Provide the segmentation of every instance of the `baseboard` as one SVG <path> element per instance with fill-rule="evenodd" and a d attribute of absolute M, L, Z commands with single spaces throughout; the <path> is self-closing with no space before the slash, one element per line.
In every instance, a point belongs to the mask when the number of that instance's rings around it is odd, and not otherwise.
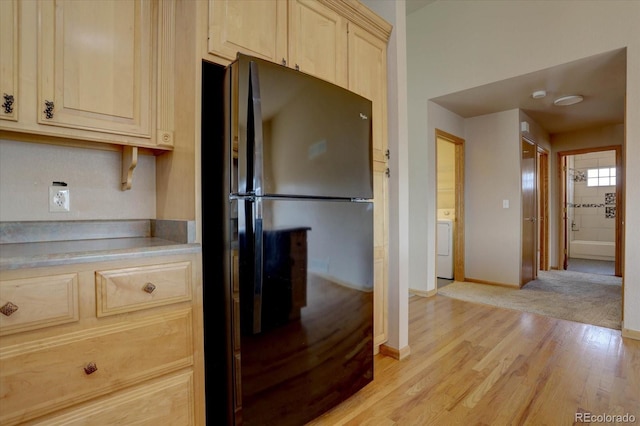
<path fill-rule="evenodd" d="M 391 357 L 398 360 L 401 360 L 407 357 L 410 353 L 410 349 L 409 345 L 399 349 L 394 348 L 383 344 L 379 348 L 379 353 L 383 355 Z"/>
<path fill-rule="evenodd" d="M 431 297 L 436 295 L 437 293 L 437 289 L 435 289 L 427 291 L 413 289 L 409 288 L 408 292 L 421 297 Z"/>
<path fill-rule="evenodd" d="M 640 340 L 640 331 L 636 330 L 633 330 L 624 328 L 624 324 L 622 324 L 621 331 L 622 338 L 623 337 L 628 338 L 636 340 Z"/>
<path fill-rule="evenodd" d="M 471 282 L 481 284 L 491 285 L 495 286 L 511 288 L 516 288 L 516 289 L 520 288 L 520 286 L 511 284 L 495 282 L 490 281 L 482 280 L 466 277 L 465 280 L 467 282 Z"/>

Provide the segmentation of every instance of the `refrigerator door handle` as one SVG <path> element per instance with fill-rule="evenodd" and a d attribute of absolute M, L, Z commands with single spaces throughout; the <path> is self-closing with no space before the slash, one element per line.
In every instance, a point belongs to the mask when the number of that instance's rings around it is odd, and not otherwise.
<path fill-rule="evenodd" d="M 253 162 L 254 168 L 253 173 L 254 183 L 253 187 L 255 196 L 259 196 L 263 195 L 263 135 L 262 114 L 260 90 L 258 66 L 257 62 L 251 61 L 250 64 L 250 107 L 252 111 L 254 136 L 253 145 L 253 154 L 254 158 Z"/>
<path fill-rule="evenodd" d="M 262 206 L 262 200 L 258 198 L 254 203 L 254 272 L 253 295 L 253 323 L 252 328 L 253 334 L 257 334 L 261 332 L 262 307 L 263 277 L 263 229 Z"/>

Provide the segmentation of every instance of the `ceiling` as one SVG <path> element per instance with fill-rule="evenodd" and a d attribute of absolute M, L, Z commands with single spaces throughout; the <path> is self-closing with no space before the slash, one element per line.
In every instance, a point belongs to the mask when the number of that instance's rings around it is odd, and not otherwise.
<path fill-rule="evenodd" d="M 519 108 L 550 134 L 559 133 L 606 125 L 624 123 L 625 96 L 626 90 L 626 48 L 616 50 L 501 81 L 438 97 L 431 100 L 454 113 L 466 118 Z M 584 99 L 581 103 L 569 106 L 555 106 L 552 101 L 559 97 L 571 94 L 583 95 Z M 406 15 L 410 14 L 438 0 L 406 0 Z M 531 94 L 538 90 L 546 90 L 547 96 L 541 99 L 532 99 Z"/>
<path fill-rule="evenodd" d="M 431 99 L 435 103 L 465 118 L 473 117 L 517 108 L 521 109 L 550 134 L 572 131 L 592 127 L 624 123 L 624 118 L 626 83 L 626 49 L 622 48 L 520 76 Z M 571 106 L 555 106 L 552 101 L 559 97 L 572 94 L 582 95 L 585 101 Z M 546 90 L 547 96 L 541 99 L 532 99 L 531 94 L 538 90 Z"/>

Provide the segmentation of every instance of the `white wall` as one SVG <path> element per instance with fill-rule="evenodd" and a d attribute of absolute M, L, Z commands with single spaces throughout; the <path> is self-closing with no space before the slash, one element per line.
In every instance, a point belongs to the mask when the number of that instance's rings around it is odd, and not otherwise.
<path fill-rule="evenodd" d="M 596 148 L 618 145 L 623 145 L 624 141 L 624 136 L 625 126 L 621 124 L 619 125 L 611 125 L 593 128 L 570 132 L 560 133 L 551 135 L 553 154 L 560 152 L 588 148 Z"/>
<path fill-rule="evenodd" d="M 155 156 L 139 155 L 137 166 L 134 171 L 132 189 L 127 191 L 121 191 L 121 152 L 59 146 L 46 144 L 18 142 L 0 139 L 0 221 L 108 220 L 123 219 L 156 219 Z M 49 213 L 48 188 L 53 181 L 62 181 L 67 183 L 70 191 L 70 212 Z"/>
<path fill-rule="evenodd" d="M 436 168 L 435 128 L 461 138 L 465 139 L 465 122 L 463 118 L 451 112 L 432 102 L 427 102 L 429 116 L 433 121 L 430 126 L 428 136 L 424 135 L 423 143 L 410 147 L 412 155 L 409 156 L 410 208 L 411 214 L 409 218 L 411 233 L 409 258 L 410 262 L 409 275 L 409 287 L 422 293 L 432 292 L 436 289 L 435 258 L 436 212 L 435 206 L 436 194 L 436 185 L 430 185 L 426 182 L 436 182 L 437 166 Z M 428 178 L 419 185 L 414 185 L 413 182 L 418 182 L 424 172 L 428 173 Z M 433 138 L 434 144 L 427 144 L 427 138 Z M 429 250 L 423 250 L 423 243 L 427 246 Z M 430 239 L 426 236 L 435 236 Z M 434 168 L 427 165 L 433 164 Z M 425 206 L 434 206 L 431 208 Z"/>
<path fill-rule="evenodd" d="M 435 210 L 434 150 L 435 140 L 430 127 L 431 120 L 428 99 L 532 72 L 623 47 L 627 47 L 626 159 L 640 158 L 640 72 L 640 2 L 622 0 L 579 2 L 562 0 L 546 2 L 524 0 L 513 2 L 487 0 L 482 2 L 461 0 L 435 2 L 407 16 L 407 56 L 408 60 L 410 193 L 424 193 L 411 200 L 410 219 L 410 282 L 430 282 L 436 274 L 430 261 L 424 268 L 424 259 L 434 258 L 435 214 L 427 214 L 427 225 L 423 224 L 425 212 Z M 640 276 L 640 219 L 627 212 L 640 211 L 640 193 L 628 185 L 626 189 L 626 240 L 625 277 Z M 626 279 L 625 284 L 624 328 L 640 332 L 640 309 L 636 308 L 640 295 L 640 280 Z M 626 182 L 640 182 L 640 168 L 627 167 Z M 488 262 L 492 254 L 485 250 Z"/>
<path fill-rule="evenodd" d="M 520 156 L 519 109 L 466 119 L 465 170 L 465 278 L 519 287 L 520 279 L 520 253 L 521 249 L 520 236 L 521 209 Z M 509 208 L 503 208 L 504 199 L 509 203 Z"/>

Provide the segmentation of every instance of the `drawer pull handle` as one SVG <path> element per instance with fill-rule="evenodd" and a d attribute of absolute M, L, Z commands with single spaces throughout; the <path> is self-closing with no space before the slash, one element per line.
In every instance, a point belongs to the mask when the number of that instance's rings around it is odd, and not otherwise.
<path fill-rule="evenodd" d="M 144 285 L 143 290 L 146 292 L 150 294 L 156 289 L 156 287 L 153 283 L 149 282 L 148 282 Z"/>
<path fill-rule="evenodd" d="M 18 306 L 14 304 L 11 302 L 7 302 L 1 307 L 0 308 L 0 312 L 6 316 L 8 317 L 18 310 Z"/>
<path fill-rule="evenodd" d="M 89 375 L 97 371 L 97 365 L 94 363 L 96 362 L 89 362 L 84 368 L 85 373 L 88 375 Z"/>

